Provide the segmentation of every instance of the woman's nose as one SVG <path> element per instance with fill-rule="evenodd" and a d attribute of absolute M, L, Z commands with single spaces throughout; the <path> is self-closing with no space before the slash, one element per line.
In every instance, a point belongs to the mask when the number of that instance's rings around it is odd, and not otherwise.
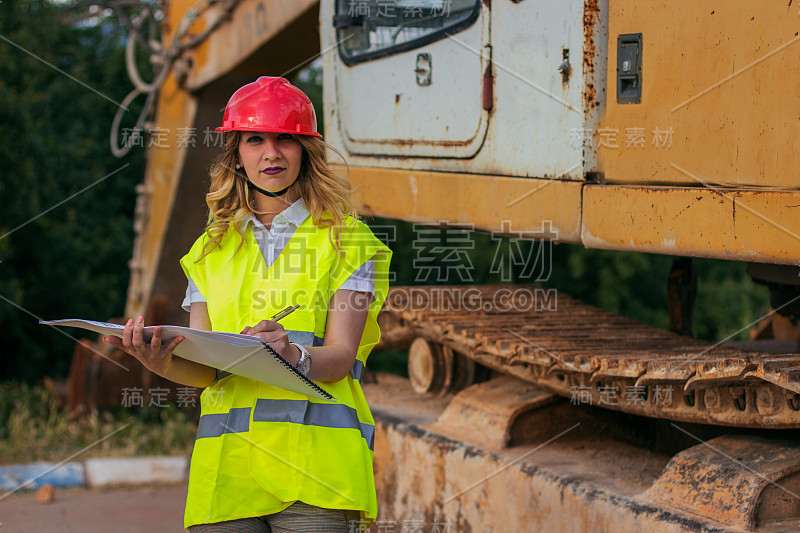
<path fill-rule="evenodd" d="M 264 159 L 269 160 L 274 160 L 280 158 L 280 154 L 277 148 L 277 139 L 272 136 L 268 136 L 265 141 L 263 155 Z"/>

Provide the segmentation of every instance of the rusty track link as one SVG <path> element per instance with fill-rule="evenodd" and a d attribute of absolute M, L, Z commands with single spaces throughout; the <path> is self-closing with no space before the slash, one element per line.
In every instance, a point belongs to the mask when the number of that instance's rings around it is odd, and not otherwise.
<path fill-rule="evenodd" d="M 800 428 L 800 354 L 775 354 L 744 351 L 678 335 L 600 310 L 559 293 L 529 286 L 493 285 L 481 286 L 395 287 L 390 290 L 382 314 L 384 333 L 388 338 L 395 332 L 445 345 L 485 366 L 516 376 L 578 402 L 653 417 L 680 421 L 744 427 Z"/>

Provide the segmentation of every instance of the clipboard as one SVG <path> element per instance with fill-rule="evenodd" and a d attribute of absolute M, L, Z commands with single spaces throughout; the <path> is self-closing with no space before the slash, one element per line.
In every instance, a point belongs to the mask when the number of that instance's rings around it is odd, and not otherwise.
<path fill-rule="evenodd" d="M 173 355 L 307 396 L 321 400 L 337 400 L 333 396 L 298 371 L 270 346 L 258 337 L 234 333 L 208 331 L 179 326 L 149 326 L 143 328 L 143 334 L 146 341 L 151 339 L 155 327 L 162 327 L 162 340 L 166 342 L 181 335 L 186 338 L 174 350 Z M 122 337 L 125 326 L 104 322 L 79 319 L 63 319 L 38 322 L 42 325 L 76 327 L 102 334 Z"/>

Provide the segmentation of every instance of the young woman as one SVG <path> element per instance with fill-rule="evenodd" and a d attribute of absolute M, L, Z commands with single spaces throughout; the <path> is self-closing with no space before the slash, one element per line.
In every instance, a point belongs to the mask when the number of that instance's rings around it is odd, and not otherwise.
<path fill-rule="evenodd" d="M 304 93 L 281 78 L 262 77 L 236 91 L 226 107 L 222 129 L 226 134 L 225 150 L 211 169 L 208 227 L 180 262 L 189 281 L 184 307 L 190 310 L 190 327 L 257 335 L 310 379 L 320 383 L 337 401 L 324 402 L 172 356 L 181 337 L 162 345 L 159 330 L 148 344 L 142 340 L 143 318 L 128 322 L 122 339 L 106 339 L 136 357 L 149 369 L 178 383 L 205 388 L 201 398 L 202 412 L 191 464 L 185 523 L 190 532 L 225 531 L 292 531 L 347 532 L 355 524 L 361 528 L 375 520 L 377 509 L 372 463 L 374 424 L 359 382 L 367 356 L 380 337 L 376 317 L 386 295 L 390 251 L 355 217 L 349 183 L 330 171 L 311 102 Z M 268 318 L 291 304 L 300 307 L 278 323 Z"/>

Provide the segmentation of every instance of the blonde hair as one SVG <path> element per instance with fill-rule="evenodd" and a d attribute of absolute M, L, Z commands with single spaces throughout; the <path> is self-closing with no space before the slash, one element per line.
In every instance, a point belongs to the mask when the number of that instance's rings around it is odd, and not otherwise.
<path fill-rule="evenodd" d="M 321 228 L 328 227 L 330 240 L 336 249 L 340 249 L 341 235 L 346 226 L 348 217 L 358 218 L 352 198 L 352 188 L 349 181 L 337 175 L 328 165 L 326 149 L 330 149 L 341 157 L 340 153 L 318 138 L 295 134 L 294 138 L 300 142 L 303 148 L 300 172 L 287 194 L 297 190 L 308 206 L 314 225 Z M 243 170 L 235 169 L 238 159 L 238 148 L 242 133 L 237 130 L 226 134 L 224 152 L 217 157 L 210 170 L 211 184 L 206 197 L 209 213 L 206 229 L 209 239 L 204 246 L 201 258 L 220 245 L 224 236 L 232 227 L 240 234 L 241 240 L 238 250 L 245 241 L 241 222 L 255 212 L 251 205 L 255 193 L 249 190 Z"/>

